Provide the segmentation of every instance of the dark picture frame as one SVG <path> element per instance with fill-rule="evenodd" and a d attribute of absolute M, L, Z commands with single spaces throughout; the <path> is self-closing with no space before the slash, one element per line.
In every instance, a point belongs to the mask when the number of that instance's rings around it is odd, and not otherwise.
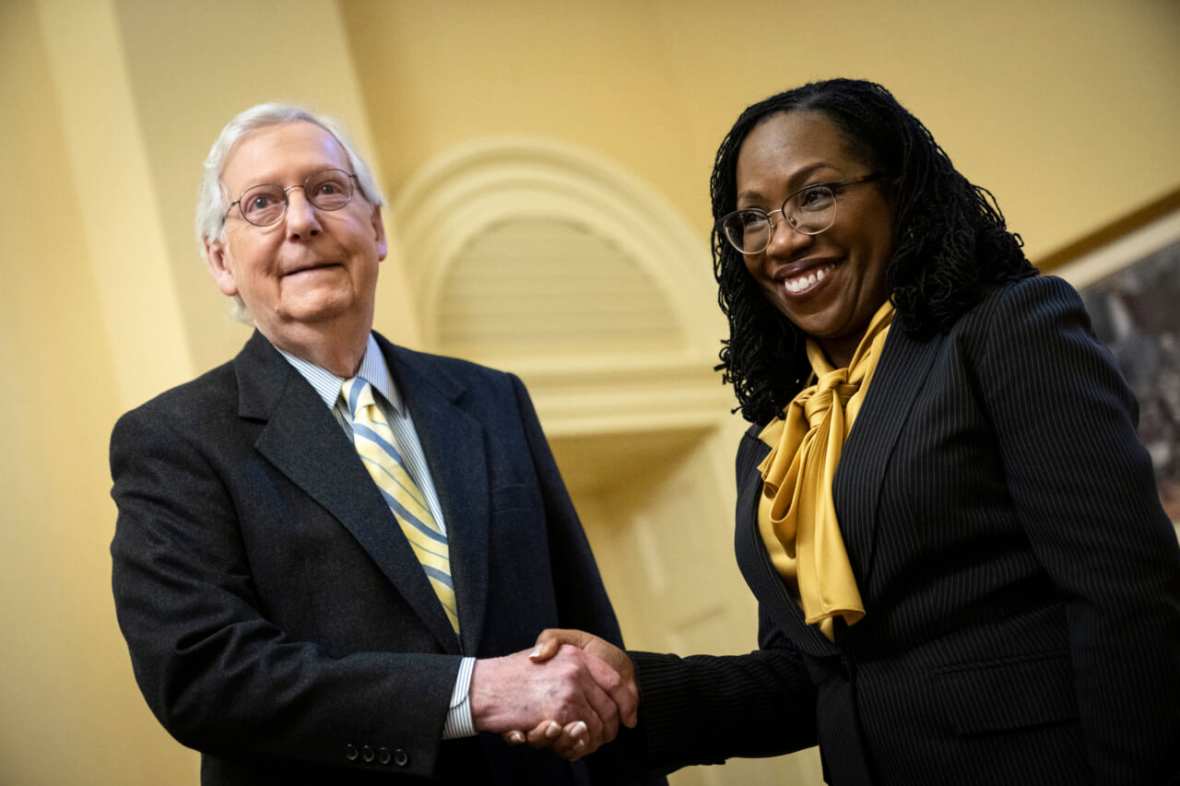
<path fill-rule="evenodd" d="M 1094 332 L 1111 350 L 1140 405 L 1139 434 L 1151 457 L 1162 502 L 1180 537 L 1180 190 L 1176 190 L 1132 215 L 1094 233 L 1039 263 L 1042 271 L 1065 278 L 1079 291 L 1090 315 Z"/>

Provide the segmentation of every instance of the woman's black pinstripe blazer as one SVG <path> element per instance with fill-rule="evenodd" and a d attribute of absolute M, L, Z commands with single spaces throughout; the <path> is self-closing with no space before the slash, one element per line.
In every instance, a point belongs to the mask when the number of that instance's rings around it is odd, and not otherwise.
<path fill-rule="evenodd" d="M 771 567 L 757 533 L 758 465 L 766 450 L 752 426 L 739 447 L 736 546 L 739 565 L 760 606 L 759 651 L 743 657 L 633 654 L 641 681 L 641 723 L 650 759 L 669 768 L 741 755 L 768 755 L 819 743 L 827 780 L 834 786 L 892 786 L 1028 784 L 1180 784 L 1180 553 L 1171 524 L 1160 507 L 1149 458 L 1136 436 L 1137 407 L 1109 353 L 1093 338 L 1082 303 L 1070 285 L 1053 277 L 1033 277 L 995 288 L 946 334 L 921 342 L 894 329 L 842 458 L 834 489 L 839 519 L 867 612 L 860 624 L 839 630 L 834 644 L 806 624 Z"/>

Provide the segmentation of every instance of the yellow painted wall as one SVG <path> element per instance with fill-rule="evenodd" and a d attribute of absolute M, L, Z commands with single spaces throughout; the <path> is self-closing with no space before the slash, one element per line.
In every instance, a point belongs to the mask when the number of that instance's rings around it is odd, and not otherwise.
<path fill-rule="evenodd" d="M 195 253 L 190 225 L 199 164 L 220 124 L 249 103 L 270 98 L 305 101 L 346 120 L 363 149 L 374 151 L 389 197 L 430 157 L 480 135 L 522 134 L 552 138 L 612 159 L 658 189 L 706 239 L 708 167 L 720 136 L 745 104 L 807 78 L 847 73 L 884 81 L 934 132 L 966 174 L 993 189 L 1035 258 L 1180 185 L 1180 109 L 1174 81 L 1180 69 L 1180 6 L 1172 0 L 1047 0 L 1043 2 L 829 2 L 803 12 L 799 4 L 755 3 L 746 14 L 701 0 L 579 3 L 522 0 L 476 3 L 453 0 L 246 0 L 180 4 L 134 0 L 5 0 L 0 12 L 0 173 L 26 188 L 26 199 L 6 199 L 0 214 L 0 257 L 7 306 L 0 313 L 0 365 L 4 370 L 0 475 L 5 506 L 0 545 L 0 783 L 69 786 L 195 783 L 195 758 L 171 741 L 150 716 L 137 692 L 113 618 L 107 550 L 115 513 L 107 495 L 106 440 L 117 413 L 233 354 L 247 331 L 229 320 Z M 399 281 L 396 253 L 383 272 L 378 327 L 413 344 L 418 323 Z"/>
<path fill-rule="evenodd" d="M 992 189 L 1034 260 L 1180 185 L 1180 111 L 1176 78 L 1180 71 L 1180 5 L 1172 0 L 1066 0 L 981 2 L 934 0 L 838 0 L 816 4 L 756 2 L 741 7 L 706 0 L 601 0 L 591 3 L 522 0 L 478 3 L 429 0 L 341 0 L 341 8 L 388 181 L 394 189 L 424 160 L 476 135 L 537 134 L 584 146 L 619 162 L 653 184 L 705 234 L 709 225 L 707 181 L 716 146 L 743 107 L 778 91 L 817 77 L 850 76 L 879 80 L 926 123 L 966 176 Z"/>
<path fill-rule="evenodd" d="M 0 312 L 0 359 L 5 375 L 0 428 L 5 437 L 0 459 L 4 512 L 0 535 L 0 715 L 0 783 L 27 786 L 66 784 L 151 784 L 194 781 L 193 758 L 168 740 L 134 687 L 125 647 L 114 625 L 107 548 L 113 529 L 114 505 L 109 501 L 106 453 L 110 427 L 123 405 L 120 354 L 112 343 L 98 264 L 102 247 L 120 233 L 108 225 L 109 237 L 95 238 L 85 217 L 96 205 L 82 197 L 94 184 L 79 182 L 49 50 L 33 3 L 5 4 L 0 23 L 0 106 L 4 107 L 0 163 L 7 189 L 0 215 L 0 248 L 5 306 Z M 123 305 L 133 306 L 136 297 L 129 293 Z"/>

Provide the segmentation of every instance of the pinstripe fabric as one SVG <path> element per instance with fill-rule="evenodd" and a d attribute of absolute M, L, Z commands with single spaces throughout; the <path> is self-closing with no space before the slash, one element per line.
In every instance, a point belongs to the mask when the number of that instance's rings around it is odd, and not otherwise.
<path fill-rule="evenodd" d="M 459 633 L 459 619 L 450 562 L 448 538 L 435 521 L 424 496 L 411 474 L 396 445 L 396 438 L 376 403 L 371 385 L 360 376 L 342 383 L 341 395 L 352 415 L 352 427 L 355 447 L 366 469 L 382 493 L 429 580 L 455 632 Z"/>
<path fill-rule="evenodd" d="M 1052 277 L 1035 277 L 995 288 L 945 335 L 921 342 L 893 330 L 863 409 L 845 447 L 834 490 L 839 519 L 866 609 L 866 617 L 828 642 L 807 626 L 770 567 L 755 528 L 756 466 L 766 452 L 751 428 L 738 451 L 738 563 L 760 604 L 763 624 L 757 660 L 637 656 L 644 723 L 661 730 L 663 762 L 715 761 L 733 753 L 709 732 L 731 723 L 745 730 L 744 746 L 764 752 L 806 744 L 808 726 L 789 712 L 813 715 L 827 778 L 832 786 L 983 786 L 1035 783 L 1055 786 L 1180 784 L 1180 548 L 1159 503 L 1149 459 L 1134 433 L 1136 406 L 1109 354 L 1092 337 L 1081 301 L 1068 285 Z"/>

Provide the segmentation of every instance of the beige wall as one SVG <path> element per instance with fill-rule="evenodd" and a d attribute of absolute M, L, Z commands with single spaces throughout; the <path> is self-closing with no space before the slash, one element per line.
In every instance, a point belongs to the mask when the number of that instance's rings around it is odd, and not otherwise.
<path fill-rule="evenodd" d="M 79 183 L 53 73 L 52 58 L 32 4 L 5 5 L 0 26 L 0 101 L 5 117 L 0 163 L 6 184 L 26 188 L 22 199 L 9 192 L 0 211 L 0 259 L 3 266 L 6 307 L 0 312 L 5 390 L 0 413 L 6 438 L 0 461 L 5 506 L 0 553 L 0 626 L 5 632 L 0 654 L 0 782 L 15 784 L 158 783 L 146 768 L 192 779 L 191 757 L 178 751 L 154 721 L 133 686 L 124 646 L 114 627 L 106 547 L 112 531 L 113 507 L 107 498 L 106 437 L 121 403 L 120 354 L 113 345 L 92 250 L 106 241 L 89 236 L 85 216 L 94 203 L 81 199 L 91 184 Z"/>
<path fill-rule="evenodd" d="M 752 3 L 745 14 L 712 0 L 604 0 L 592 3 L 531 1 L 473 3 L 426 0 L 346 0 L 340 3 L 372 125 L 390 186 L 395 189 L 422 161 L 476 135 L 536 134 L 587 147 L 620 163 L 656 186 L 704 234 L 708 229 L 707 177 L 719 141 L 742 107 L 807 79 L 844 75 L 872 78 L 885 84 L 929 127 L 963 172 L 994 191 L 1034 259 L 1180 185 L 1180 103 L 1176 99 L 1176 74 L 1180 72 L 1180 5 L 1170 0 L 1067 0 L 979 2 L 932 0 L 882 2 Z"/>
<path fill-rule="evenodd" d="M 190 223 L 199 162 L 222 121 L 247 104 L 272 98 L 309 102 L 346 120 L 363 148 L 374 152 L 390 197 L 424 161 L 474 137 L 510 134 L 552 138 L 612 160 L 659 191 L 698 230 L 703 248 L 708 221 L 705 186 L 715 145 L 737 112 L 748 103 L 803 79 L 844 73 L 883 80 L 930 127 L 967 176 L 991 188 L 1036 258 L 1180 185 L 1180 102 L 1175 101 L 1175 77 L 1180 71 L 1180 6 L 1170 0 L 1018 2 L 827 3 L 804 15 L 797 4 L 756 3 L 748 16 L 698 0 L 577 3 L 414 0 L 164 3 L 141 0 L 9 0 L 0 4 L 0 173 L 27 190 L 0 208 L 0 254 L 7 305 L 0 317 L 0 360 L 8 376 L 0 405 L 7 438 L 0 462 L 6 509 L 0 538 L 0 783 L 114 785 L 195 782 L 195 760 L 160 731 L 136 692 L 110 602 L 107 545 L 114 527 L 105 456 L 108 432 L 118 412 L 234 353 L 247 333 L 228 319 L 193 250 Z M 396 251 L 383 273 L 378 327 L 413 344 L 419 328 L 400 281 Z"/>

